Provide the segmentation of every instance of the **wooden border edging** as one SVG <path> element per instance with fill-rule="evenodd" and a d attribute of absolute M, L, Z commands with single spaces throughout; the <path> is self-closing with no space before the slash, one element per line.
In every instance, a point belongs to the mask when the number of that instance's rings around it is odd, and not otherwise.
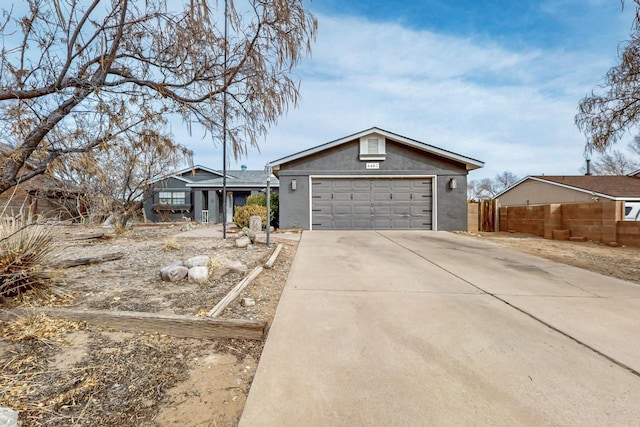
<path fill-rule="evenodd" d="M 266 328 L 264 323 L 250 320 L 238 319 L 213 319 L 209 317 L 188 316 L 139 312 L 117 312 L 98 310 L 79 310 L 60 308 L 44 308 L 26 309 L 22 308 L 8 311 L 0 311 L 0 320 L 11 321 L 31 314 L 42 313 L 53 318 L 62 318 L 74 321 L 80 321 L 99 326 L 130 331 L 140 331 L 163 334 L 179 337 L 204 339 L 221 338 L 233 338 L 259 340 L 264 339 Z"/>
<path fill-rule="evenodd" d="M 234 300 L 245 287 L 263 271 L 263 266 L 258 266 L 247 276 L 241 281 L 212 309 L 207 313 L 207 317 L 216 317 Z"/>
<path fill-rule="evenodd" d="M 264 265 L 265 268 L 270 269 L 272 268 L 280 252 L 283 247 L 283 243 L 279 243 L 274 251 L 268 260 Z"/>

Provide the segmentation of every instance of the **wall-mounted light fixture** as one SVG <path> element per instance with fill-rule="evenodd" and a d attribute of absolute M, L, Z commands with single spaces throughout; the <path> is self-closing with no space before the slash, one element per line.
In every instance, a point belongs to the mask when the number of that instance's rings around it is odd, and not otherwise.
<path fill-rule="evenodd" d="M 297 183 L 296 179 L 292 179 L 291 184 L 291 190 L 294 191 L 297 189 Z"/>
<path fill-rule="evenodd" d="M 449 186 L 451 190 L 453 190 L 457 188 L 457 182 L 456 178 L 451 178 L 449 181 Z"/>

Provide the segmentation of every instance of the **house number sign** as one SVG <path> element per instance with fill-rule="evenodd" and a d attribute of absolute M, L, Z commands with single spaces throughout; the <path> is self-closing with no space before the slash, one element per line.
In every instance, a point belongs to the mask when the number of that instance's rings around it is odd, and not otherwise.
<path fill-rule="evenodd" d="M 379 169 L 379 163 L 375 162 L 373 163 L 369 162 L 367 163 L 366 164 L 366 169 Z"/>

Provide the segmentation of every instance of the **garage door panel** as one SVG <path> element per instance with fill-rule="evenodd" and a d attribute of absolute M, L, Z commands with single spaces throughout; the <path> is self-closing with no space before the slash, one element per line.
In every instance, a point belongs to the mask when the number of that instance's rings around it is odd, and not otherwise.
<path fill-rule="evenodd" d="M 409 229 L 414 228 L 431 229 L 432 201 L 432 179 L 392 178 L 313 178 L 312 183 L 312 225 L 314 229 Z"/>
<path fill-rule="evenodd" d="M 333 206 L 332 213 L 335 215 L 339 215 L 350 216 L 352 213 L 352 207 L 349 205 L 338 204 L 334 204 Z"/>
<path fill-rule="evenodd" d="M 368 204 L 370 204 L 371 197 L 367 189 L 367 192 L 356 192 L 352 193 L 352 199 L 354 203 L 361 202 L 365 202 Z"/>
<path fill-rule="evenodd" d="M 372 208 L 370 204 L 362 205 L 363 204 L 353 205 L 353 214 L 357 216 L 371 216 L 372 212 L 371 213 Z"/>
<path fill-rule="evenodd" d="M 373 216 L 390 216 L 392 213 L 392 205 L 388 204 L 377 204 L 379 205 L 375 205 L 371 206 L 371 212 Z"/>
<path fill-rule="evenodd" d="M 372 228 L 375 229 L 389 229 L 393 228 L 391 224 L 392 224 L 392 222 L 390 218 L 375 218 L 371 221 L 372 223 Z"/>

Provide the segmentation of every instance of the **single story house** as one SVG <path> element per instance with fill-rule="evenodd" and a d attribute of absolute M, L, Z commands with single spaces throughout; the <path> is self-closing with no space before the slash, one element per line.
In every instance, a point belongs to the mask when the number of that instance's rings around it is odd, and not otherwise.
<path fill-rule="evenodd" d="M 334 229 L 400 229 L 467 230 L 467 209 L 466 192 L 468 172 L 482 167 L 485 163 L 474 159 L 378 128 L 374 127 L 273 161 L 269 163 L 280 182 L 280 227 L 315 230 Z"/>
<path fill-rule="evenodd" d="M 218 223 L 223 221 L 222 209 L 223 187 L 223 172 L 199 165 L 195 165 L 175 172 L 166 177 L 155 180 L 152 188 L 148 191 L 144 201 L 144 211 L 146 219 L 154 222 L 163 221 L 172 221 L 185 217 L 201 223 Z M 228 170 L 226 176 L 227 200 L 227 221 L 231 223 L 235 207 L 244 205 L 248 196 L 266 191 L 267 180 L 263 170 L 249 170 L 243 165 L 241 170 Z M 270 186 L 277 193 L 279 184 L 277 178 L 272 176 Z"/>
<path fill-rule="evenodd" d="M 519 206 L 529 206 L 553 204 L 559 203 L 564 204 L 595 202 L 609 200 L 613 201 L 640 202 L 640 177 L 620 175 L 610 176 L 577 175 L 579 176 L 529 176 L 519 181 L 499 194 L 495 196 L 502 207 Z"/>

